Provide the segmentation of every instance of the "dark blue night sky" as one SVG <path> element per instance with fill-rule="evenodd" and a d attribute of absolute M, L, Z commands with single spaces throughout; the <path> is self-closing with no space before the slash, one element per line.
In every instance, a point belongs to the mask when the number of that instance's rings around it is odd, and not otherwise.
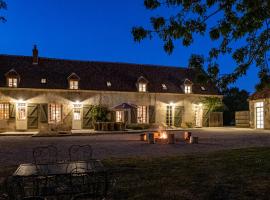
<path fill-rule="evenodd" d="M 173 54 L 169 56 L 164 52 L 160 41 L 156 38 L 150 41 L 145 41 L 139 44 L 133 42 L 131 31 L 132 26 L 137 25 L 148 25 L 149 17 L 158 13 L 167 14 L 163 10 L 156 12 L 145 10 L 143 4 L 143 0 L 34 0 L 6 0 L 8 4 L 8 11 L 1 12 L 6 16 L 8 21 L 4 24 L 0 24 L 1 35 L 0 40 L 0 54 L 31 55 L 32 45 L 37 43 L 41 57 L 49 57 L 82 60 L 125 62 L 147 64 L 154 64 L 170 66 L 187 66 L 189 56 L 193 53 L 202 54 L 206 54 L 211 46 L 215 44 L 210 41 L 208 37 L 196 37 L 194 44 L 187 48 L 182 46 L 180 42 Z M 235 85 L 250 92 L 254 92 L 254 85 L 258 82 L 257 71 L 254 66 L 244 78 L 239 79 Z M 219 60 L 222 67 L 221 72 L 227 73 L 233 70 L 234 63 L 228 56 Z"/>

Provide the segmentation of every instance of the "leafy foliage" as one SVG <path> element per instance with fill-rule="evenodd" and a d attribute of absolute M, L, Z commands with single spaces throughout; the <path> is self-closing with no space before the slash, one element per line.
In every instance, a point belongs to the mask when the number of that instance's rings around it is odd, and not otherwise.
<path fill-rule="evenodd" d="M 190 46 L 194 41 L 194 35 L 203 35 L 208 34 L 212 40 L 218 43 L 217 47 L 213 47 L 209 52 L 209 67 L 208 72 L 212 72 L 217 76 L 219 72 L 219 66 L 216 62 L 220 56 L 228 54 L 235 60 L 236 65 L 232 73 L 222 76 L 218 82 L 220 88 L 226 88 L 228 84 L 235 82 L 237 78 L 245 75 L 251 64 L 255 64 L 260 70 L 260 75 L 265 74 L 265 70 L 268 66 L 267 63 L 269 59 L 267 54 L 270 48 L 270 30 L 269 26 L 270 20 L 270 0 L 217 0 L 196 1 L 187 0 L 144 0 L 145 8 L 151 10 L 158 10 L 158 8 L 163 7 L 166 9 L 177 8 L 177 13 L 172 12 L 171 16 L 167 18 L 161 16 L 155 17 L 151 17 L 151 28 L 135 27 L 131 30 L 135 41 L 139 42 L 146 38 L 151 38 L 155 35 L 163 41 L 165 51 L 169 54 L 173 52 L 176 42 L 178 45 L 180 40 L 183 46 Z M 267 76 L 263 76 L 263 83 Z M 212 23 L 208 23 L 210 18 Z M 242 45 L 238 45 L 240 40 Z"/>
<path fill-rule="evenodd" d="M 0 0 L 0 10 L 3 9 L 1 10 L 6 10 L 7 9 L 7 5 L 5 1 L 4 0 Z M 6 22 L 6 18 L 4 16 L 0 15 L 0 22 Z"/>
<path fill-rule="evenodd" d="M 95 121 L 104 122 L 108 121 L 107 116 L 109 112 L 108 108 L 103 106 L 98 105 L 94 105 L 93 107 L 92 105 L 91 111 L 90 109 L 92 119 Z"/>
<path fill-rule="evenodd" d="M 226 125 L 230 125 L 234 124 L 235 120 L 235 112 L 238 111 L 245 111 L 249 110 L 249 105 L 247 99 L 248 101 L 249 94 L 247 91 L 243 90 L 239 90 L 238 88 L 234 87 L 232 88 L 231 88 L 224 94 L 223 101 L 226 107 L 226 109 L 224 112 L 224 124 Z"/>

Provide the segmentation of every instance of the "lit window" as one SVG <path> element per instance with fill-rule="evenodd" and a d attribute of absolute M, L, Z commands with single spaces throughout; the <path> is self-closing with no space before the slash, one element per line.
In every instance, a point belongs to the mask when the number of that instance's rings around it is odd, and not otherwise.
<path fill-rule="evenodd" d="M 1 103 L 0 106 L 0 120 L 9 119 L 9 104 L 5 103 Z"/>
<path fill-rule="evenodd" d="M 146 83 L 139 83 L 139 92 L 146 92 Z"/>
<path fill-rule="evenodd" d="M 41 81 L 41 83 L 45 84 L 47 82 L 46 79 L 47 78 L 42 78 Z"/>
<path fill-rule="evenodd" d="M 190 94 L 191 92 L 191 86 L 186 85 L 185 88 L 185 92 L 186 94 Z"/>
<path fill-rule="evenodd" d="M 124 111 L 116 111 L 116 122 L 124 122 Z"/>
<path fill-rule="evenodd" d="M 207 89 L 203 86 L 201 86 L 201 90 L 204 91 Z"/>
<path fill-rule="evenodd" d="M 172 105 L 167 105 L 166 114 L 166 125 L 171 126 L 172 126 Z"/>
<path fill-rule="evenodd" d="M 163 90 L 167 90 L 167 86 L 164 84 L 162 84 L 162 86 Z"/>
<path fill-rule="evenodd" d="M 81 109 L 79 108 L 74 108 L 73 117 L 74 120 L 81 120 Z"/>
<path fill-rule="evenodd" d="M 262 102 L 256 102 L 255 105 L 255 112 L 256 124 L 256 128 L 261 129 L 265 128 L 264 127 L 264 103 Z"/>
<path fill-rule="evenodd" d="M 17 105 L 18 109 L 17 107 L 18 111 L 18 112 L 17 115 L 18 113 L 17 118 L 19 120 L 25 120 L 26 118 L 26 103 L 18 103 Z"/>
<path fill-rule="evenodd" d="M 18 82 L 17 78 L 8 78 L 8 87 L 17 87 Z"/>
<path fill-rule="evenodd" d="M 107 87 L 111 87 L 111 82 L 109 81 L 107 81 Z"/>
<path fill-rule="evenodd" d="M 58 123 L 62 121 L 62 105 L 60 104 L 49 104 L 49 122 L 52 123 Z"/>
<path fill-rule="evenodd" d="M 70 87 L 70 89 L 74 90 L 78 89 L 78 81 L 76 80 L 71 80 L 69 81 Z"/>
<path fill-rule="evenodd" d="M 137 109 L 137 123 L 147 123 L 147 106 L 138 106 Z"/>
<path fill-rule="evenodd" d="M 82 109 L 82 104 L 78 103 L 76 103 L 75 105 L 74 103 L 73 115 L 73 119 L 76 120 L 81 120 L 81 109 L 82 111 L 81 107 Z"/>

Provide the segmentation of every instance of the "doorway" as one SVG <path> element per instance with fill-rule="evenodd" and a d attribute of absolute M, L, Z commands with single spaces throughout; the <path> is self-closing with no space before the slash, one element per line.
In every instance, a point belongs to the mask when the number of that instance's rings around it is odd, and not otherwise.
<path fill-rule="evenodd" d="M 203 109 L 201 105 L 196 105 L 195 108 L 195 127 L 202 127 L 203 123 Z"/>
<path fill-rule="evenodd" d="M 255 105 L 255 112 L 256 128 L 259 129 L 263 129 L 264 127 L 264 109 L 263 104 L 264 106 L 263 102 L 256 102 Z"/>

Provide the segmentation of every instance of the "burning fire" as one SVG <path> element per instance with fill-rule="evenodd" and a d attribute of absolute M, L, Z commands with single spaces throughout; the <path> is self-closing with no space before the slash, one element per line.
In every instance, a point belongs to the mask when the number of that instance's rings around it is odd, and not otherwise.
<path fill-rule="evenodd" d="M 166 132 L 161 132 L 160 135 L 160 139 L 167 139 L 167 137 L 168 137 Z"/>

